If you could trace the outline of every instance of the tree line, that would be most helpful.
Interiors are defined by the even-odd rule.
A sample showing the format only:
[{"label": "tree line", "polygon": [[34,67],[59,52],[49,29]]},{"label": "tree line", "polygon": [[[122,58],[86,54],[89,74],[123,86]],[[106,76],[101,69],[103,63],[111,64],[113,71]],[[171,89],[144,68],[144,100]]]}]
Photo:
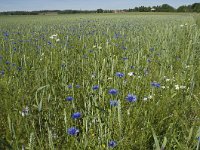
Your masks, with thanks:
[{"label": "tree line", "polygon": [[158,6],[149,7],[143,6],[132,8],[120,10],[104,10],[100,8],[101,9],[93,10],[50,10],[32,11],[14,11],[0,12],[0,15],[44,15],[50,13],[65,14],[69,14],[86,13],[108,13],[125,12],[198,12],[199,14],[200,10],[200,3],[195,3],[191,5],[184,5],[177,8],[177,9],[167,4],[165,4]]},{"label": "tree line", "polygon": [[199,14],[200,10],[200,3],[195,3],[191,5],[183,5],[179,7],[176,9],[173,7],[167,4],[159,5],[161,6],[146,7],[144,6],[136,7],[132,9],[125,10],[123,11],[132,12],[149,12],[153,11],[158,12],[198,12]]}]

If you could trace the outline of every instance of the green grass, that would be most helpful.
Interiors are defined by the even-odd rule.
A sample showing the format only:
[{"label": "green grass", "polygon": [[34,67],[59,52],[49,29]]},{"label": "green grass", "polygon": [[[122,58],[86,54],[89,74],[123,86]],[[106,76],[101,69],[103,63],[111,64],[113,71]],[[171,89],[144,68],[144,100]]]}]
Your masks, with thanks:
[{"label": "green grass", "polygon": [[[0,149],[22,149],[23,145],[27,149],[58,149],[78,149],[82,150],[99,149],[109,149],[108,142],[114,139],[117,143],[116,149],[134,150],[163,149],[198,149],[199,145],[197,138],[200,134],[200,113],[199,108],[200,90],[200,53],[199,49],[200,31],[194,24],[198,22],[191,15],[173,14],[135,15],[131,14],[117,14],[101,15],[97,14],[83,15],[33,16],[1,16],[0,33],[0,71],[5,71],[4,75],[0,74]],[[67,129],[73,126],[79,128],[80,132],[77,136],[71,136],[67,134]],[[137,102],[130,103],[125,98],[130,93],[137,95]],[[71,119],[72,112],[82,112],[81,118],[76,120]],[[115,97],[107,93],[111,88],[115,88],[119,91]],[[110,100],[118,100],[118,107],[110,107]],[[162,87],[158,88],[150,86],[153,81],[160,83]],[[28,115],[22,116],[22,109],[29,107]],[[123,72],[125,76],[121,78],[115,76],[116,72]],[[58,34],[59,42],[49,37],[54,34]],[[73,96],[74,100],[69,102],[64,99],[68,96]],[[95,91],[91,89],[95,85],[99,85],[99,89]],[[175,85],[186,86],[177,90]],[[135,76],[128,76],[128,72],[134,72]],[[80,84],[80,88],[75,87]],[[147,97],[147,101],[143,100]]]},{"label": "green grass", "polygon": [[197,25],[200,27],[200,15],[198,14],[197,13],[194,17],[195,20]]}]

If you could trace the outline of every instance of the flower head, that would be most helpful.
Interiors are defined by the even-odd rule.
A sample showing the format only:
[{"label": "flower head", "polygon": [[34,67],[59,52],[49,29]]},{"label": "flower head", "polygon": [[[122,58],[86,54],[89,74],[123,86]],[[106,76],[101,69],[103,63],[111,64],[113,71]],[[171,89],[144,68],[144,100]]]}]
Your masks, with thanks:
[{"label": "flower head", "polygon": [[160,83],[155,82],[151,82],[151,86],[155,87],[160,88],[161,84],[160,86]]},{"label": "flower head", "polygon": [[72,87],[71,83],[69,86],[68,84],[68,88],[71,89]]},{"label": "flower head", "polygon": [[108,147],[113,148],[116,146],[117,146],[117,142],[112,140],[110,142],[109,140]]},{"label": "flower head", "polygon": [[6,31],[5,33],[4,31],[4,36],[8,37],[9,35],[10,34]]},{"label": "flower head", "polygon": [[145,96],[143,99],[145,101],[149,100],[147,99],[149,98]]},{"label": "flower head", "polygon": [[21,113],[23,117],[28,115],[29,109],[29,107],[27,106],[24,108],[23,109]]},{"label": "flower head", "polygon": [[115,106],[113,107],[118,106],[118,101],[116,100],[110,100],[110,106]]},{"label": "flower head", "polygon": [[186,89],[186,86],[181,85],[180,88],[181,89]]},{"label": "flower head", "polygon": [[8,61],[6,61],[6,65],[10,65],[10,62]]},{"label": "flower head", "polygon": [[155,50],[155,49],[153,47],[148,50],[153,51]]},{"label": "flower head", "polygon": [[120,72],[116,72],[116,76],[121,78],[122,76],[123,78],[124,74]]},{"label": "flower head", "polygon": [[75,112],[77,113],[73,113],[71,117],[74,119],[77,119],[81,117],[81,113],[79,112]]},{"label": "flower head", "polygon": [[18,66],[20,67],[17,67],[17,70],[20,71],[22,70],[22,67]]},{"label": "flower head", "polygon": [[180,86],[179,85],[175,85],[175,89],[178,90],[180,89]]},{"label": "flower head", "polygon": [[114,89],[110,89],[109,92],[109,94],[114,95],[116,95],[118,92],[118,90]]},{"label": "flower head", "polygon": [[129,67],[132,69],[133,69],[136,67],[134,66]]},{"label": "flower head", "polygon": [[58,35],[56,34],[52,35],[49,37],[52,39],[56,39]]},{"label": "flower head", "polygon": [[80,85],[76,85],[76,88],[80,88],[81,86]]},{"label": "flower head", "polygon": [[5,73],[5,71],[3,69],[1,72],[0,70],[0,75],[4,75]]},{"label": "flower head", "polygon": [[67,101],[72,101],[74,98],[71,96],[69,96],[64,99]]},{"label": "flower head", "polygon": [[100,88],[98,87],[100,86],[96,85],[91,88],[94,90],[98,90]]},{"label": "flower head", "polygon": [[127,101],[130,102],[135,102],[137,100],[137,96],[132,94],[128,94],[126,98]]},{"label": "flower head", "polygon": [[68,128],[67,133],[70,135],[74,136],[78,134],[79,133],[79,129],[78,129],[75,127],[70,127],[72,128]]},{"label": "flower head", "polygon": [[128,60],[128,58],[126,57],[121,58],[125,61],[126,60]]},{"label": "flower head", "polygon": [[128,76],[134,76],[135,75],[134,72],[130,72],[129,71]]}]

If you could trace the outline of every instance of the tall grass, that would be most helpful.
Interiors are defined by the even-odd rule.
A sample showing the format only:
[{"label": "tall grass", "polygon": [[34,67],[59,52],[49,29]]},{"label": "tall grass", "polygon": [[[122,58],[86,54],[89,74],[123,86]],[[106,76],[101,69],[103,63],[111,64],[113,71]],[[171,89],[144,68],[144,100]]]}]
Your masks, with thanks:
[{"label": "tall grass", "polygon": [[[1,115],[0,144],[1,149],[43,149],[109,149],[109,142],[113,139],[117,144],[115,149],[197,149],[199,145],[198,135],[200,137],[199,126],[199,108],[200,86],[199,49],[200,31],[195,25],[195,21],[192,16],[174,15],[99,15],[94,15],[72,15],[50,16],[33,16],[1,17],[0,52],[1,56],[0,61],[0,111]],[[74,136],[67,134],[69,127],[75,127],[79,129],[79,133]],[[137,101],[129,102],[125,99],[129,93],[137,96]],[[76,112],[81,112],[81,118],[73,120],[70,116]],[[109,95],[109,89],[118,89],[118,95]],[[118,106],[110,106],[110,100],[118,100]],[[125,73],[122,78],[116,77],[116,72]],[[151,82],[157,82],[161,86],[153,87]],[[69,95],[75,99],[71,101],[65,100]],[[58,34],[56,40],[49,37],[54,34]],[[93,85],[98,85],[99,89],[93,90]],[[130,72],[135,74],[129,77]]]},{"label": "tall grass", "polygon": [[200,15],[198,14],[197,13],[194,17],[195,20],[197,25],[200,26]]}]

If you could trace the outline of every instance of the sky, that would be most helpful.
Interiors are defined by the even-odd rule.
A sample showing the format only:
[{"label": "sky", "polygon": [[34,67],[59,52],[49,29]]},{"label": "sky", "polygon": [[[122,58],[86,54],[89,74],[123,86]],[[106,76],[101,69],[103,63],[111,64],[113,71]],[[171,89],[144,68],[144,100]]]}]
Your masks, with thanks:
[{"label": "sky", "polygon": [[64,10],[68,9],[81,10],[95,10],[99,8],[106,9],[124,9],[133,8],[137,6],[152,6],[164,4],[168,4],[176,8],[182,5],[186,5],[196,3],[194,2],[199,2],[199,0],[0,0],[0,11],[23,11],[44,10]]}]

